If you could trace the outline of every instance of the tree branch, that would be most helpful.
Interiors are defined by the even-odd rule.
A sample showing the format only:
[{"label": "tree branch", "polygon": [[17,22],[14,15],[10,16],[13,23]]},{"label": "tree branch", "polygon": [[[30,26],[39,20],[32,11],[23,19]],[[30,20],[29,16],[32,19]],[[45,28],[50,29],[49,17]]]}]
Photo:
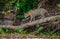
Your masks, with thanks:
[{"label": "tree branch", "polygon": [[20,29],[21,29],[34,26],[35,25],[47,22],[47,21],[51,21],[60,20],[60,15],[55,15],[57,16],[53,16],[41,19],[31,22],[24,24],[18,26],[8,25],[0,25],[0,28],[11,28],[15,30]]}]

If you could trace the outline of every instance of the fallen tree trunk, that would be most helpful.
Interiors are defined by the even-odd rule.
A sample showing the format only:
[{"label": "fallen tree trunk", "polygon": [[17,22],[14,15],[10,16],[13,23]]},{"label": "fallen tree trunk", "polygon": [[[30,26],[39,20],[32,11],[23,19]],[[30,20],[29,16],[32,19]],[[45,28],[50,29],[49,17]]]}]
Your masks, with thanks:
[{"label": "fallen tree trunk", "polygon": [[34,26],[35,25],[47,22],[47,21],[51,21],[60,20],[60,15],[55,15],[57,16],[53,16],[41,19],[31,22],[24,24],[18,26],[6,25],[0,25],[0,28],[10,28],[15,30],[20,29],[21,29]]},{"label": "fallen tree trunk", "polygon": [[[40,31],[42,30],[37,29],[39,30],[37,30],[30,34],[36,35],[39,31]],[[60,23],[60,19],[59,21],[53,22],[52,23],[52,24],[57,25]],[[56,29],[52,30],[53,34],[56,30],[60,29],[60,26],[57,26]],[[49,27],[49,26],[45,26],[44,29],[48,27]],[[54,27],[53,25],[52,27]],[[50,27],[51,27],[52,26],[50,26]]]}]

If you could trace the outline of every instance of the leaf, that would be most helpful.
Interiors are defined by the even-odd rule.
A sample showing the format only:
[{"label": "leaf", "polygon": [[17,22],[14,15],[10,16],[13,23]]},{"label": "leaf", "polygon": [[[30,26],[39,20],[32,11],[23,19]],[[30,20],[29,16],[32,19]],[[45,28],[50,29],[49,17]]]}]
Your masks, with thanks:
[{"label": "leaf", "polygon": [[60,4],[57,4],[57,7],[60,8]]},{"label": "leaf", "polygon": [[44,27],[40,27],[39,30],[42,30],[43,28]]},{"label": "leaf", "polygon": [[45,34],[43,32],[39,32],[39,35],[42,36]]},{"label": "leaf", "polygon": [[22,29],[18,29],[17,32],[21,34],[27,34],[25,33],[27,32]]},{"label": "leaf", "polygon": [[6,28],[5,31],[7,33],[10,31]]},{"label": "leaf", "polygon": [[4,32],[4,31],[1,27],[0,29],[0,34],[3,34]]},{"label": "leaf", "polygon": [[37,29],[42,30],[43,28],[43,26],[41,25],[37,25]]},{"label": "leaf", "polygon": [[22,15],[18,15],[17,17],[21,19],[22,19],[26,18]]},{"label": "leaf", "polygon": [[4,0],[0,0],[0,3],[4,3],[6,1]]}]

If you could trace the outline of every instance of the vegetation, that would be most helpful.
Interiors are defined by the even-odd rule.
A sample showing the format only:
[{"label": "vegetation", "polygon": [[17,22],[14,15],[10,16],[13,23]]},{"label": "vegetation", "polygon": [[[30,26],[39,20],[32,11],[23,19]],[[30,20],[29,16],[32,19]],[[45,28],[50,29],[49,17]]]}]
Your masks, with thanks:
[{"label": "vegetation", "polygon": [[5,0],[0,0],[0,3],[4,3]]},{"label": "vegetation", "polygon": [[[16,31],[15,31],[12,29],[4,28],[0,28],[0,34],[5,34],[10,33],[17,34],[15,33],[24,34],[30,34],[35,33],[33,31],[29,33],[25,30],[23,29],[19,29]],[[42,32],[43,27],[42,29],[41,25],[38,29],[39,30],[38,35],[43,36],[45,35],[50,36],[60,36],[60,33],[59,32],[53,33],[52,30],[51,32],[49,28],[47,32]]]},{"label": "vegetation", "polygon": [[[6,4],[6,8],[10,9],[13,5],[14,8],[16,8],[17,12],[16,14],[19,16],[16,17],[20,18],[24,18],[24,13],[25,13],[32,9],[37,8],[38,0],[11,0]],[[10,10],[9,9],[9,11],[10,11]],[[5,14],[5,13],[4,12],[4,14]]]},{"label": "vegetation", "polygon": [[[5,4],[5,7],[7,10],[4,11],[3,12],[4,8],[0,6],[0,11],[2,11],[2,14],[6,15],[6,14],[10,14],[11,13],[12,8],[16,10],[13,11],[15,15],[17,16],[15,17],[16,19],[18,18],[20,20],[20,19],[24,19],[26,17],[23,15],[30,11],[30,10],[36,9],[38,7],[39,2],[41,2],[39,0],[10,0]],[[51,28],[48,28],[51,23],[48,25],[46,24],[46,26],[48,26],[47,28],[49,29],[46,32],[42,31],[44,28],[45,25],[40,24],[40,25],[33,25],[38,27],[35,27],[37,29],[37,31],[36,30],[31,29],[32,32],[28,33],[29,32],[23,29],[19,29],[15,31],[13,29],[9,29],[9,28],[0,28],[0,34],[6,34],[6,33],[33,34],[36,35],[36,34],[40,36],[43,36],[43,35],[49,35],[49,36],[57,35],[58,36],[59,35],[60,36],[60,32],[56,32],[56,33],[52,32]],[[58,3],[56,7],[60,10],[60,3],[59,4]],[[5,0],[1,0],[0,3],[4,3]],[[49,3],[48,3],[50,0],[48,2],[45,3],[48,3],[47,5],[49,5]],[[50,6],[48,6],[49,8],[48,9],[50,9]],[[53,11],[53,7],[51,12]],[[44,9],[46,6],[44,6]],[[1,23],[1,20],[0,20],[0,23]],[[35,31],[37,32],[35,33]],[[21,21],[18,21],[21,22]],[[58,25],[56,24],[56,25]],[[53,2],[53,1],[52,2]],[[52,4],[53,5],[53,4]],[[57,10],[56,10],[57,11]],[[55,12],[54,12],[55,13]],[[16,17],[17,17],[17,18]],[[14,20],[15,21],[15,20]],[[52,26],[52,25],[51,25]],[[55,28],[54,28],[55,29]]]},{"label": "vegetation", "polygon": [[58,9],[60,10],[60,4],[57,4]]}]

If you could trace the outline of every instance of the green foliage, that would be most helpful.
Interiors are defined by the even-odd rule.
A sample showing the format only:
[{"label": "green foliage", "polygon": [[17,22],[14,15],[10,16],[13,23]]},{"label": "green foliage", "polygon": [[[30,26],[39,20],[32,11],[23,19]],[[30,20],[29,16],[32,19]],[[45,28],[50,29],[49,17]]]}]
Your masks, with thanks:
[{"label": "green foliage", "polygon": [[5,33],[11,33],[15,32],[11,29],[5,28],[3,29]]},{"label": "green foliage", "polygon": [[12,29],[4,28],[0,28],[0,34],[11,33],[16,33],[23,34],[27,34],[27,32],[22,29],[17,29],[19,30],[15,31]]},{"label": "green foliage", "polygon": [[57,4],[58,9],[60,10],[60,4]]},{"label": "green foliage", "polygon": [[[24,19],[24,15],[23,17],[24,13],[25,13],[32,9],[36,8],[38,4],[38,0],[9,0],[9,3],[8,1],[6,5],[7,9],[10,9],[12,7],[16,8],[16,12],[17,10],[16,14],[19,15],[21,16],[19,17],[18,15],[17,17],[22,19],[22,16]],[[7,14],[7,13],[8,12],[4,13]],[[21,12],[21,10],[22,10],[22,11]]]},{"label": "green foliage", "polygon": [[17,0],[10,0],[6,5],[6,6],[8,9],[12,7],[13,3],[17,2],[15,1]]},{"label": "green foliage", "polygon": [[60,4],[56,4],[58,5],[56,6],[60,8]]},{"label": "green foliage", "polygon": [[5,14],[3,15],[10,14],[11,10],[6,10],[8,11],[4,11],[1,13]]},{"label": "green foliage", "polygon": [[0,28],[0,34],[4,34],[4,32],[3,28]]},{"label": "green foliage", "polygon": [[42,33],[44,32],[42,32],[37,33],[41,36],[45,35]]},{"label": "green foliage", "polygon": [[17,17],[21,19],[24,19],[25,18],[24,15],[18,15]]},{"label": "green foliage", "polygon": [[19,1],[17,1],[14,6],[15,8],[19,10],[20,6]]},{"label": "green foliage", "polygon": [[43,32],[40,31],[44,28],[43,27],[42,25],[37,25],[37,29],[39,30],[39,35],[42,36],[44,35]]},{"label": "green foliage", "polygon": [[22,29],[18,29],[17,32],[21,34],[27,34],[27,32]]},{"label": "green foliage", "polygon": [[0,3],[4,3],[5,0],[0,0]]},{"label": "green foliage", "polygon": [[6,28],[5,31],[6,33],[10,31]]},{"label": "green foliage", "polygon": [[14,8],[13,4],[14,2],[15,4],[16,0],[9,0],[9,2],[7,2],[5,6],[7,6],[4,8],[7,8],[7,11],[3,11],[4,16],[5,15],[10,13],[11,12],[10,8],[13,6]]},{"label": "green foliage", "polygon": [[42,36],[44,35],[49,36],[60,36],[60,33],[58,32],[54,33],[50,30],[52,29],[49,29],[45,32],[39,31],[39,35]]},{"label": "green foliage", "polygon": [[36,8],[37,5],[35,4],[38,4],[38,0],[21,0],[20,5],[20,9],[23,9],[23,13],[27,12],[32,9],[35,8]]},{"label": "green foliage", "polygon": [[41,25],[37,25],[37,28],[40,32],[43,28],[43,26]]},{"label": "green foliage", "polygon": [[[0,28],[0,34],[12,33],[16,34],[14,33],[25,34],[31,34],[29,33],[28,33],[24,30],[23,29],[19,29],[16,31],[15,31],[12,29],[4,28]],[[53,33],[54,32],[50,31],[50,28],[49,31],[45,32],[39,31],[38,35],[39,34],[41,36],[47,35],[48,36],[60,36],[60,33],[59,32]]]},{"label": "green foliage", "polygon": [[39,30],[38,34],[41,36],[45,35],[50,36],[55,36],[60,35],[60,33],[56,32],[57,33],[53,33],[49,27],[48,30],[46,32],[42,32],[43,26],[41,25],[37,25],[37,29]]},{"label": "green foliage", "polygon": [[4,8],[0,6],[0,11],[4,10],[2,9]]}]

